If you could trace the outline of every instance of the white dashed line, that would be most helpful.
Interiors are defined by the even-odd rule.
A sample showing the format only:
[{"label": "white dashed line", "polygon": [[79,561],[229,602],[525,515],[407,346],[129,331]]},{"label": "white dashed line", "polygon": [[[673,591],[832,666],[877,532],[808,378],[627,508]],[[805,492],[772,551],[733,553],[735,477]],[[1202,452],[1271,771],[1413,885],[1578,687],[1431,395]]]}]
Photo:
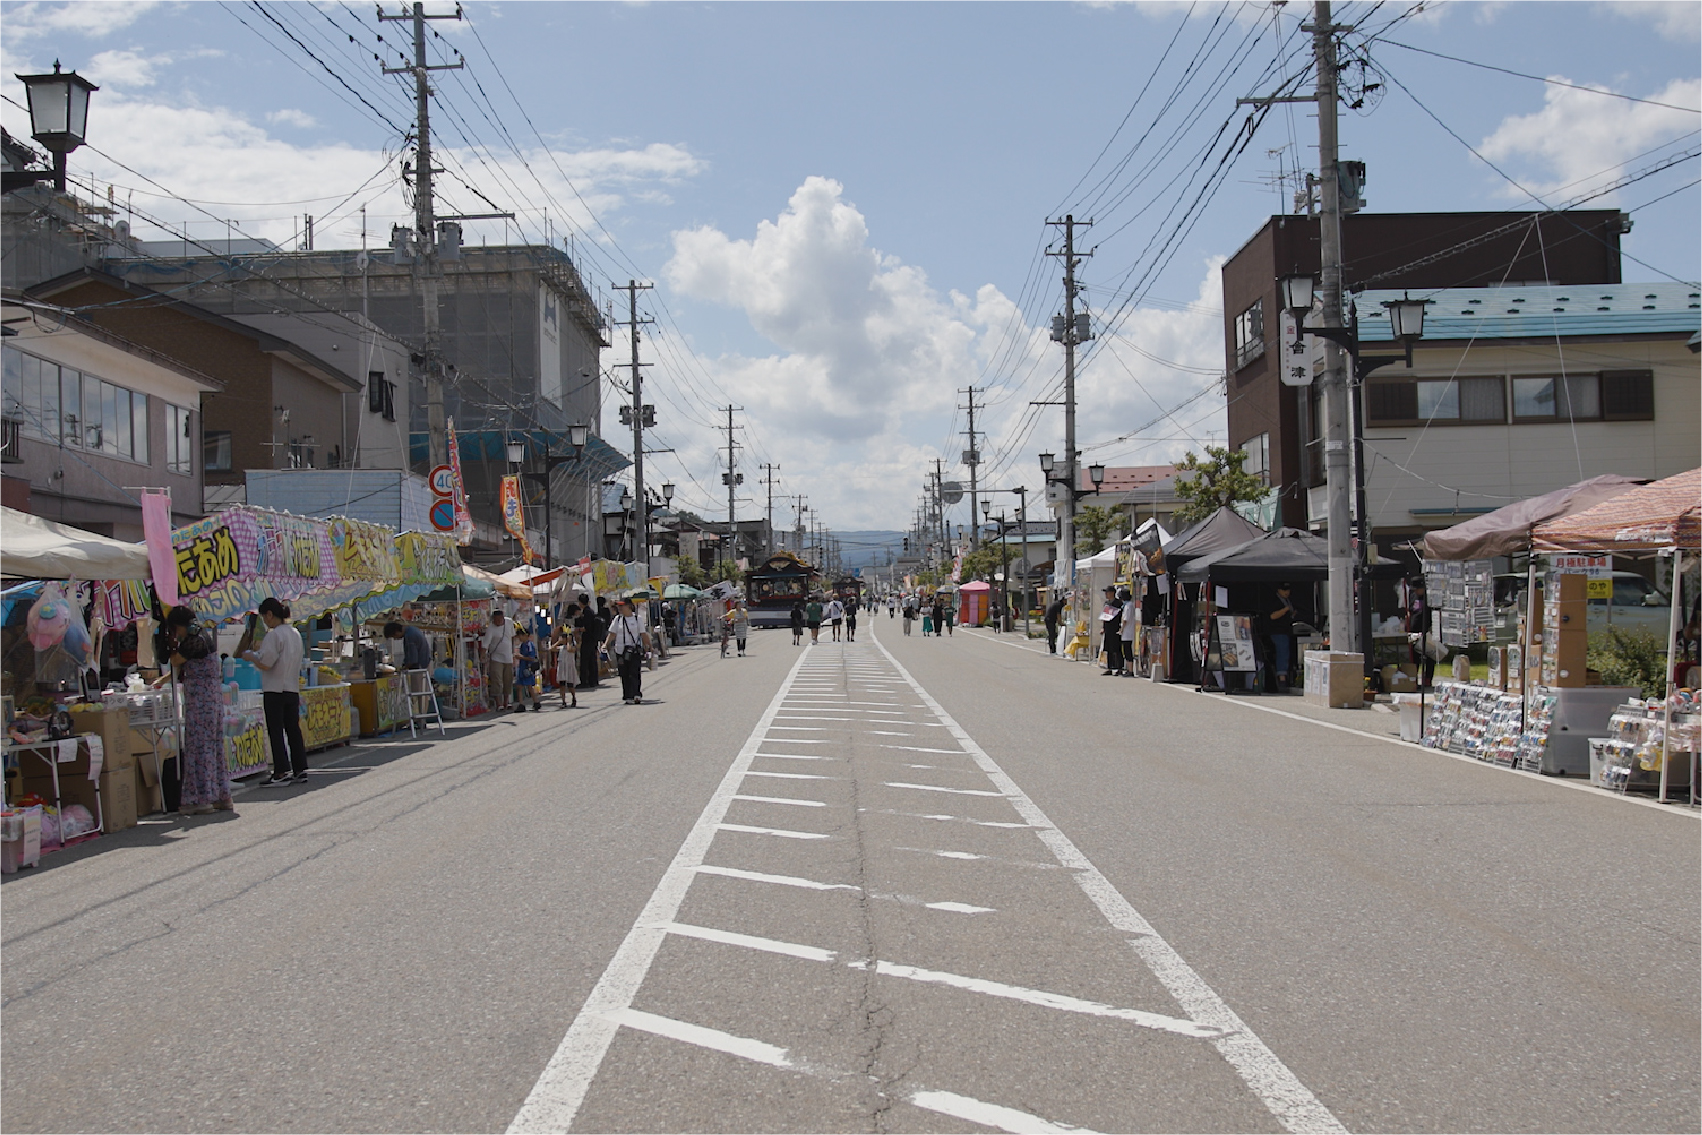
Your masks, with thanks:
[{"label": "white dashed line", "polygon": [[793,806],[816,807],[826,807],[825,802],[799,799],[780,798],[742,794],[732,797],[736,800]]},{"label": "white dashed line", "polygon": [[1003,794],[997,791],[951,788],[902,782],[883,782],[886,787],[984,797],[999,797]]},{"label": "white dashed line", "polygon": [[758,834],[800,840],[823,840],[832,838],[830,834],[808,832],[729,823],[717,824],[718,830],[754,834]]}]

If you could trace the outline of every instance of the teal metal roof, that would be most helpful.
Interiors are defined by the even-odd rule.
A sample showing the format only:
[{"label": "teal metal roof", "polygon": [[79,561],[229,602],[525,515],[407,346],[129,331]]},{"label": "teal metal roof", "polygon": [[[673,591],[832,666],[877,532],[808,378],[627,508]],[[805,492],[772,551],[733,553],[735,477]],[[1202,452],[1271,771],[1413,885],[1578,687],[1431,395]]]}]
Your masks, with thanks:
[{"label": "teal metal roof", "polygon": [[1671,283],[1637,283],[1610,285],[1556,285],[1420,290],[1369,290],[1352,297],[1359,314],[1359,336],[1362,342],[1387,342],[1393,339],[1383,302],[1408,297],[1429,299],[1424,328],[1424,341],[1675,333],[1693,334],[1702,329],[1702,301],[1695,286]]}]

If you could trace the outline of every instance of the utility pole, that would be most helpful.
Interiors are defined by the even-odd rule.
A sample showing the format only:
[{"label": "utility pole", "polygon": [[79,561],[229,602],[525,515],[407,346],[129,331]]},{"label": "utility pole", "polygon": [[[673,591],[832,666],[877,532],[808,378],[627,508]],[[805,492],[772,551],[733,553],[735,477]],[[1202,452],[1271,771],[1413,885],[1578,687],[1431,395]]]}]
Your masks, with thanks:
[{"label": "utility pole", "polygon": [[1075,519],[1079,482],[1077,463],[1075,378],[1076,374],[1076,346],[1094,338],[1086,323],[1085,312],[1079,326],[1075,306],[1078,289],[1075,270],[1092,253],[1078,254],[1075,245],[1076,228],[1091,226],[1091,221],[1077,222],[1072,215],[1066,215],[1062,221],[1048,221],[1050,225],[1064,228],[1064,248],[1062,253],[1050,251],[1046,255],[1062,258],[1064,265],[1064,311],[1061,317],[1055,318],[1052,339],[1062,343],[1065,350],[1064,400],[1065,428],[1064,477],[1067,494],[1060,520],[1060,544],[1065,566],[1064,579],[1066,587],[1074,585],[1075,539]]},{"label": "utility pole", "polygon": [[779,470],[780,465],[776,463],[765,463],[761,466],[765,472],[765,483],[767,487],[766,551],[767,555],[772,556],[776,550],[774,535],[773,512],[774,495],[773,491],[776,480],[774,474]]},{"label": "utility pole", "polygon": [[612,289],[628,291],[629,304],[630,358],[632,403],[621,407],[622,423],[631,426],[633,434],[633,453],[635,516],[635,531],[639,553],[647,578],[649,574],[649,506],[645,494],[643,430],[655,425],[655,406],[642,403],[642,367],[649,365],[639,362],[640,326],[654,321],[650,319],[639,319],[635,300],[638,292],[651,289],[653,285],[630,281],[624,286],[611,284]]},{"label": "utility pole", "polygon": [[727,470],[723,475],[723,482],[727,486],[728,500],[728,539],[731,555],[727,558],[736,562],[738,545],[736,530],[736,491],[744,476],[736,472],[736,458],[735,427],[733,418],[734,412],[741,412],[742,408],[730,405],[725,408],[727,416]]},{"label": "utility pole", "polygon": [[427,76],[431,71],[463,68],[464,61],[451,65],[428,65],[426,53],[426,20],[461,19],[460,7],[452,14],[426,15],[423,2],[414,2],[410,11],[396,16],[378,12],[379,22],[408,22],[412,24],[414,63],[409,67],[381,68],[384,74],[410,73],[415,80],[416,121],[415,182],[415,248],[413,259],[422,294],[424,334],[424,379],[427,397],[427,427],[430,464],[434,468],[447,462],[447,433],[443,394],[443,365],[439,330],[438,283],[442,271],[438,255],[432,179],[435,172],[432,161],[429,109],[431,94]]},{"label": "utility pole", "polygon": [[979,526],[975,519],[979,514],[978,493],[978,476],[979,454],[977,442],[978,434],[975,423],[977,389],[972,385],[964,391],[967,395],[968,430],[964,431],[968,435],[969,447],[964,451],[962,463],[969,468],[969,484],[971,527],[971,551],[979,547]]},{"label": "utility pole", "polygon": [[947,535],[944,519],[943,484],[943,460],[936,458],[933,479],[933,492],[934,514],[933,535],[938,537],[937,546],[939,550],[937,554],[936,567],[948,550]]}]

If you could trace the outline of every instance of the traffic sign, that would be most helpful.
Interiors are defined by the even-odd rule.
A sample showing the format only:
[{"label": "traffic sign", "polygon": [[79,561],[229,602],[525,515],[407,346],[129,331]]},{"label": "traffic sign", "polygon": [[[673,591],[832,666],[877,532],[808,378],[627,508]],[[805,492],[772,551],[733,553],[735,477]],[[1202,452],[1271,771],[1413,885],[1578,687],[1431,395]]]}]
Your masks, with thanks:
[{"label": "traffic sign", "polygon": [[436,530],[446,532],[453,531],[455,527],[455,512],[454,503],[451,498],[438,498],[432,505],[429,511],[429,518],[431,523]]},{"label": "traffic sign", "polygon": [[434,494],[441,497],[452,497],[454,493],[454,474],[450,465],[444,464],[434,468],[429,475],[428,480]]},{"label": "traffic sign", "polygon": [[941,482],[940,487],[941,500],[945,505],[952,505],[958,503],[963,499],[964,493],[963,486],[958,482]]}]

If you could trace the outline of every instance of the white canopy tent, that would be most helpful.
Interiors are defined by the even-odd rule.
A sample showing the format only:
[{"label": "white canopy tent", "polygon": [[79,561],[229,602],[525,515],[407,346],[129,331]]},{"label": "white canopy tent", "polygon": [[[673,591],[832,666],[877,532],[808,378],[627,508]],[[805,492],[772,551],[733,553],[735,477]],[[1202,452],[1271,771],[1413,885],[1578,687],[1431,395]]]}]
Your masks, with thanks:
[{"label": "white canopy tent", "polygon": [[0,505],[0,573],[7,577],[50,579],[108,580],[148,579],[152,576],[145,544],[119,541]]}]

